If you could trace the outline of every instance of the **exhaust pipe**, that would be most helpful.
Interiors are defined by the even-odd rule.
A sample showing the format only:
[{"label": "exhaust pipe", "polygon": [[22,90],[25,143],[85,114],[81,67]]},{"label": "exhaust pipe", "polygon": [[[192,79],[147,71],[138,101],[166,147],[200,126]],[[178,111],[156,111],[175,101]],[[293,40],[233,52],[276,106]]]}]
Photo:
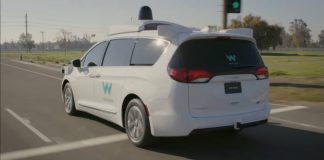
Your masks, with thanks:
[{"label": "exhaust pipe", "polygon": [[234,124],[234,130],[240,130],[241,128],[241,123],[237,122],[235,123]]}]

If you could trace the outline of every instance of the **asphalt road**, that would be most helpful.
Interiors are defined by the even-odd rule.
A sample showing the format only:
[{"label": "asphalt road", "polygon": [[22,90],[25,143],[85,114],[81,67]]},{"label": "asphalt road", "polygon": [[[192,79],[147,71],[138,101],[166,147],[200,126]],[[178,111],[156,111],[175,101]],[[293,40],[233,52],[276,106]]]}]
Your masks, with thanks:
[{"label": "asphalt road", "polygon": [[60,91],[60,87],[62,75],[58,70],[50,68],[16,62],[8,59],[1,59],[1,159],[51,159],[55,160],[60,159],[96,160],[107,159],[223,159],[295,159],[323,159],[324,155],[324,107],[278,105],[272,104],[272,114],[268,124],[246,129],[238,134],[230,134],[226,132],[216,132],[188,137],[170,138],[161,138],[157,144],[147,149],[136,148],[127,139],[123,129],[113,124],[85,113],[75,116],[68,116],[64,111]]}]

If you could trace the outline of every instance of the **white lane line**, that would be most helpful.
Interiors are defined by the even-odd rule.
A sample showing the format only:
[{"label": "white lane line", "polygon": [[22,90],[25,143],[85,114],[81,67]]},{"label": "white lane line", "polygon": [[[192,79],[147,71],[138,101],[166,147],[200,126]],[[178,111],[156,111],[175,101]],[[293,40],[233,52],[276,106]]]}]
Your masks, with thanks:
[{"label": "white lane line", "polygon": [[10,113],[10,114],[24,125],[29,129],[40,138],[44,141],[48,143],[52,142],[52,140],[50,139],[42,133],[39,130],[34,127],[29,123],[13,111],[11,109],[7,108],[6,107],[6,111]]},{"label": "white lane line", "polygon": [[[296,110],[308,108],[309,107],[303,106],[292,106],[277,104],[279,106],[284,106],[286,107],[271,109],[271,114],[274,114],[284,112]],[[286,120],[284,119],[271,116],[271,118],[269,119],[271,119],[282,122],[287,123],[288,123],[301,126],[311,128],[320,130],[324,131],[324,128],[322,127],[317,126],[303,123],[296,122],[288,120]]]},{"label": "white lane line", "polygon": [[279,108],[271,109],[271,114],[274,114],[284,112],[296,110],[308,108],[309,107],[303,106],[287,106],[289,107],[285,107]]},{"label": "white lane line", "polygon": [[29,65],[42,68],[45,69],[54,71],[62,73],[61,72],[61,70],[57,68],[44,65],[35,63],[32,63],[24,61],[13,59],[9,60],[16,63],[26,64],[24,65]]},{"label": "white lane line", "polygon": [[0,155],[0,159],[3,160],[10,160],[26,158],[44,155],[73,150],[78,149],[106,144],[113,143],[126,140],[128,139],[126,134],[115,134],[117,135],[113,135],[100,137],[89,139],[74,142],[62,144],[48,146],[36,148],[10,152],[4,153]]},{"label": "white lane line", "polygon": [[62,79],[57,77],[42,73],[26,69],[12,65],[7,64],[3,63],[0,63],[3,65],[14,68],[20,70],[26,71],[32,73],[43,76],[54,79],[59,80],[61,81]]},{"label": "white lane line", "polygon": [[292,105],[278,104],[274,103],[270,103],[268,104],[276,106],[287,107],[292,106]]},{"label": "white lane line", "polygon": [[271,117],[271,119],[278,121],[284,122],[292,124],[301,126],[311,128],[320,130],[324,131],[324,128],[322,127],[317,126],[303,123],[296,122],[283,119],[275,117]]}]

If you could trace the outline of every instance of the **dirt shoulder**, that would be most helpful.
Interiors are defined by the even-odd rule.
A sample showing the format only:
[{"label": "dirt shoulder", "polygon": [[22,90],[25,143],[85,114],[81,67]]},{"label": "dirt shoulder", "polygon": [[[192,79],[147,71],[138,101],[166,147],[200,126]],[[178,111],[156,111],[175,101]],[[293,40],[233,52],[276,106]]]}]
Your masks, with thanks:
[{"label": "dirt shoulder", "polygon": [[297,104],[304,103],[302,104],[315,103],[311,105],[319,105],[324,106],[324,77],[293,77],[283,76],[279,76],[277,77],[271,77],[270,80],[270,101],[272,102],[285,103],[289,102],[293,103],[298,102]]}]

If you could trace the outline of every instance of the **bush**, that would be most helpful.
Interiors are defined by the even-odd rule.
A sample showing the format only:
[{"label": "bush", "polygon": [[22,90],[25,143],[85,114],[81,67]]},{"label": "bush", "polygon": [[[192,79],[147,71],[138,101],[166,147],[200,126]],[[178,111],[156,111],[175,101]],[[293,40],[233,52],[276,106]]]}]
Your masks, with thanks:
[{"label": "bush", "polygon": [[283,71],[273,71],[275,72],[270,72],[270,75],[275,76],[281,76],[290,75]]}]

